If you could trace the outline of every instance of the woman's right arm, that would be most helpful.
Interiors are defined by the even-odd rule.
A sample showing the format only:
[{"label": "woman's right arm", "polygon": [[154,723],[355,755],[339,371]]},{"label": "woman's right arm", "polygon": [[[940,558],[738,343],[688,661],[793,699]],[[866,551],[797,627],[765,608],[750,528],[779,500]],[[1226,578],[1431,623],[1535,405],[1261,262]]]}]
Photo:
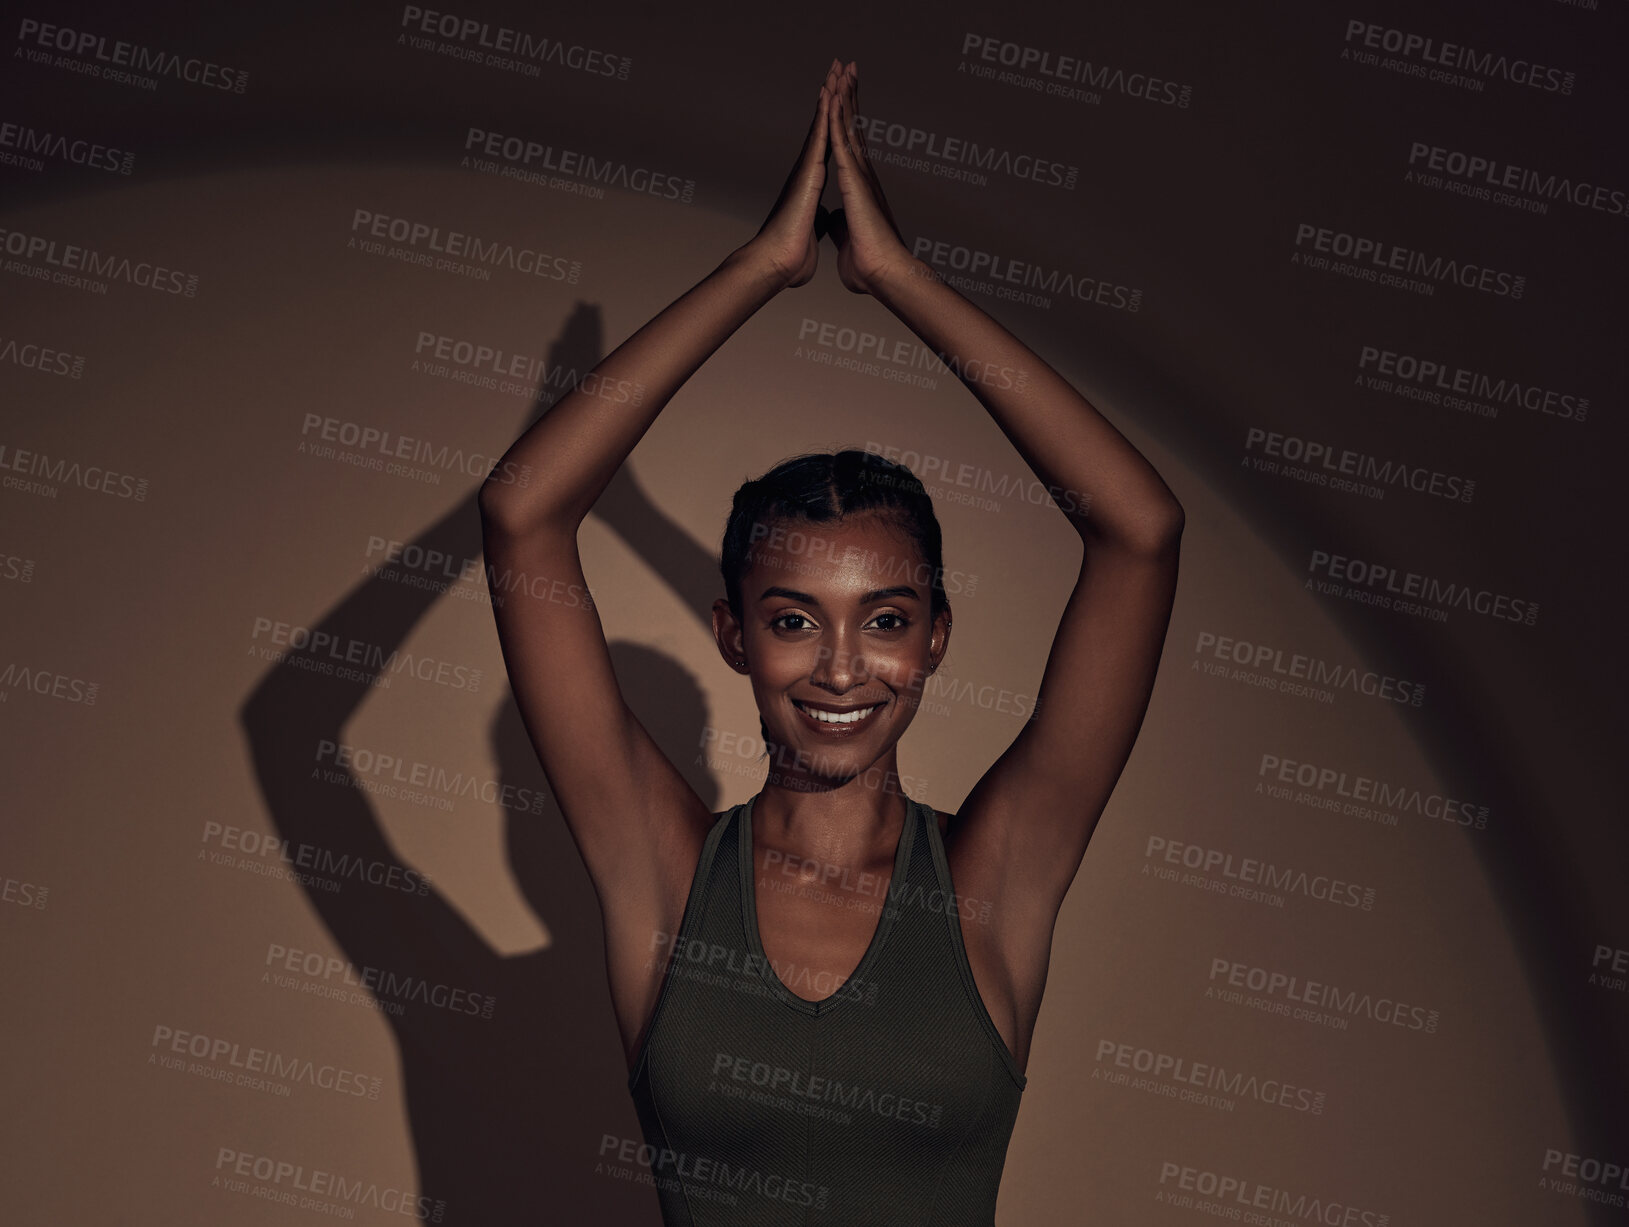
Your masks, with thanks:
[{"label": "woman's right arm", "polygon": [[[589,602],[576,541],[580,524],[668,401],[691,374],[754,312],[783,288],[804,284],[814,273],[818,245],[814,224],[825,173],[828,104],[836,66],[834,61],[802,151],[771,213],[758,234],[606,357],[587,378],[532,424],[506,453],[480,490],[479,504],[497,629],[512,689],[531,740],[602,902],[615,1008],[628,1051],[652,1004],[659,977],[647,973],[664,935],[676,927],[712,813],[650,738],[621,696],[598,614]],[[530,469],[525,485],[504,479]]]},{"label": "woman's right arm", "polygon": [[[479,499],[485,558],[498,635],[512,691],[554,794],[605,904],[608,890],[643,892],[657,866],[695,840],[693,827],[710,819],[705,806],[647,735],[619,693],[599,614],[588,597],[577,542],[581,522],[672,395],[725,339],[784,284],[766,261],[756,258],[749,242],[605,358],[584,381],[534,422],[505,454],[481,488]],[[525,485],[512,478],[526,472]]]}]

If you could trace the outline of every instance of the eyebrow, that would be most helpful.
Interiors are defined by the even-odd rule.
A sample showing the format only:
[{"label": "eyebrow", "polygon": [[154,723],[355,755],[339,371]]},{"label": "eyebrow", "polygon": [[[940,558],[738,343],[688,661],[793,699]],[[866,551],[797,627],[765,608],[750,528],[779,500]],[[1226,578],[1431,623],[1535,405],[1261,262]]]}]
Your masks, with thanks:
[{"label": "eyebrow", "polygon": [[[898,597],[920,601],[921,597],[916,589],[906,584],[868,591],[861,596],[859,604],[866,605]],[[812,606],[819,607],[822,603],[811,594],[779,586],[770,586],[764,590],[759,599],[766,600],[775,597],[781,597]]]}]

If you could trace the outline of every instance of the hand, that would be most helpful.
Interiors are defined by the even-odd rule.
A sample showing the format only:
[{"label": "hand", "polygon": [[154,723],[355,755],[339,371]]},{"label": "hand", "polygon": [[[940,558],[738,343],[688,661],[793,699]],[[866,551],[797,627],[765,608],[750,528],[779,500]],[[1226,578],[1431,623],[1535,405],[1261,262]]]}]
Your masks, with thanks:
[{"label": "hand", "polygon": [[820,90],[815,114],[801,152],[774,206],[756,236],[744,248],[767,263],[788,288],[802,285],[812,278],[818,262],[817,222],[824,226],[824,210],[818,205],[825,183],[825,167],[829,154],[829,114],[834,103],[840,74],[839,62],[834,59]]},{"label": "hand", "polygon": [[870,163],[856,123],[858,64],[850,61],[837,80],[834,104],[830,108],[830,145],[835,155],[837,183],[843,205],[829,216],[828,226],[839,252],[838,271],[843,284],[855,293],[872,293],[885,275],[909,264],[911,258],[884,195],[879,178]]}]

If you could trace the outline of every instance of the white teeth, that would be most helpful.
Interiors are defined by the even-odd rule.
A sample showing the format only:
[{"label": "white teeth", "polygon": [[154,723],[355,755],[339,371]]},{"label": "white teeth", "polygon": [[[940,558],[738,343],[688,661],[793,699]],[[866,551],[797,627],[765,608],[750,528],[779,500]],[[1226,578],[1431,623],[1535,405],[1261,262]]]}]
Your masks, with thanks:
[{"label": "white teeth", "polygon": [[834,713],[810,708],[799,703],[799,708],[821,722],[836,724],[851,724],[863,719],[876,709],[881,704],[845,713]]}]

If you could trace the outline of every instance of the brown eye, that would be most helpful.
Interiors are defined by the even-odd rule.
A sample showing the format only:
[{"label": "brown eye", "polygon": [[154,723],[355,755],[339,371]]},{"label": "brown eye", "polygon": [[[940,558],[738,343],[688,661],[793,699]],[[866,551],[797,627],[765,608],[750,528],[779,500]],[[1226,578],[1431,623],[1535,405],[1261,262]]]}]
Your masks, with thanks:
[{"label": "brown eye", "polygon": [[894,631],[906,629],[910,625],[910,621],[901,614],[890,612],[879,614],[877,620],[892,619],[895,624],[879,628],[888,631]]},{"label": "brown eye", "polygon": [[792,612],[780,615],[772,620],[770,624],[772,628],[778,627],[790,631],[805,629],[799,626],[782,626],[783,621],[791,619],[806,623],[809,621],[806,616],[799,613]]}]

